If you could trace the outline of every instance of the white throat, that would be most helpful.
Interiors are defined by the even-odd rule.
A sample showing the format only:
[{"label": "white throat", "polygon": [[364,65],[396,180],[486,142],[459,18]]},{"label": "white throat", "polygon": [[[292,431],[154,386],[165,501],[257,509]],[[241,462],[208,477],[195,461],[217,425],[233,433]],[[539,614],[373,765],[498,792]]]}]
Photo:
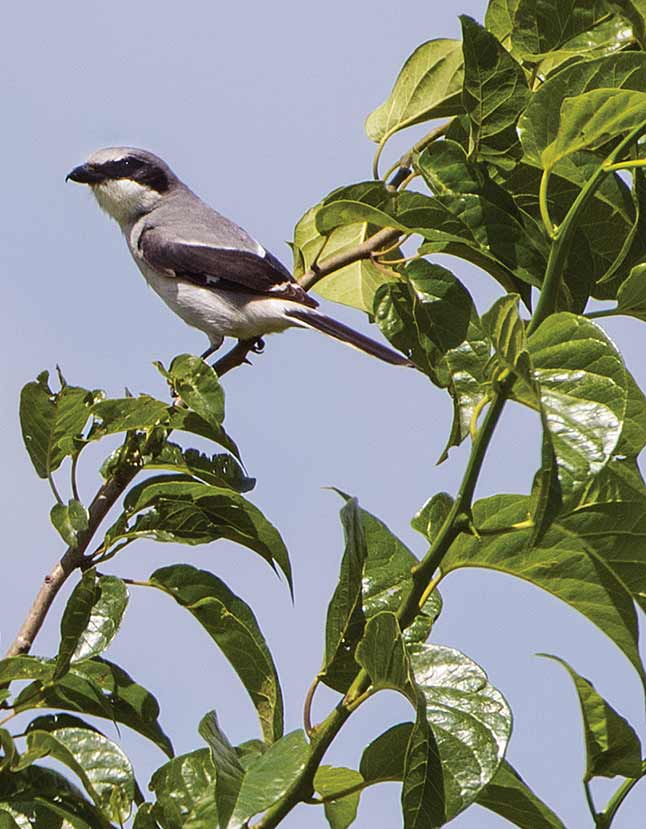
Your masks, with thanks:
[{"label": "white throat", "polygon": [[100,207],[119,223],[122,227],[132,223],[139,217],[153,209],[160,202],[161,194],[150,188],[130,179],[119,179],[117,180],[108,180],[91,186],[92,191]]}]

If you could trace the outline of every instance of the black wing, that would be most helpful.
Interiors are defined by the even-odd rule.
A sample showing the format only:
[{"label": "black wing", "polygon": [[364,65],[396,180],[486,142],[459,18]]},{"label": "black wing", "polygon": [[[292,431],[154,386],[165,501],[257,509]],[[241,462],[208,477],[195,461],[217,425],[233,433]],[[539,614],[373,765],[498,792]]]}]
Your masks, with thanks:
[{"label": "black wing", "polygon": [[146,263],[155,269],[184,278],[203,287],[269,295],[294,301],[312,307],[317,307],[318,303],[308,295],[277,258],[268,252],[264,252],[264,256],[249,250],[222,248],[209,245],[193,244],[169,239],[155,227],[142,231],[138,244],[138,248]]}]

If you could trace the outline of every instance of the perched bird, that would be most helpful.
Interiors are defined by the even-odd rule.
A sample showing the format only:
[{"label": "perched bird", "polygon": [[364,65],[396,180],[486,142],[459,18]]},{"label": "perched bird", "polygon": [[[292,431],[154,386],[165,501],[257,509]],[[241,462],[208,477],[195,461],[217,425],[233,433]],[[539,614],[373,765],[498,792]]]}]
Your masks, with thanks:
[{"label": "perched bird", "polygon": [[221,346],[224,336],[256,341],[262,347],[262,335],[282,331],[290,327],[313,328],[391,364],[411,365],[404,356],[317,310],[318,303],[298,284],[282,263],[240,227],[208,206],[185,185],[162,159],[145,150],[125,147],[100,149],[68,174],[67,179],[89,185],[100,206],[119,223],[134,260],[148,283],[167,305],[187,323],[206,333],[212,346],[202,356],[207,356]]}]

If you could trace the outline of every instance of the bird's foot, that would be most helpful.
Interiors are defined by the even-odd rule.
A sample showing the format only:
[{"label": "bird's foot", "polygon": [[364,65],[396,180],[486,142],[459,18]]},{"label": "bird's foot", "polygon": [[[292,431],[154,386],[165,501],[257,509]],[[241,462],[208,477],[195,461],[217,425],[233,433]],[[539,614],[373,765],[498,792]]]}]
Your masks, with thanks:
[{"label": "bird's foot", "polygon": [[258,354],[263,353],[265,347],[265,343],[262,337],[260,337],[255,340],[250,349],[253,353]]}]

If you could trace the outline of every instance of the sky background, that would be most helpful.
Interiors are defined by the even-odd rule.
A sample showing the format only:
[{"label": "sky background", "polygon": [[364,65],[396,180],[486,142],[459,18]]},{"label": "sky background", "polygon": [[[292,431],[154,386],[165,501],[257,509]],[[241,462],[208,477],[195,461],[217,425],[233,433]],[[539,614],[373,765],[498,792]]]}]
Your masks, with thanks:
[{"label": "sky background", "polygon": [[[203,350],[207,340],[173,315],[144,284],[114,223],[101,214],[86,189],[64,182],[65,174],[97,147],[122,144],[145,147],[161,155],[201,197],[250,231],[289,265],[288,241],[301,214],[333,188],[369,178],[373,147],[363,132],[363,119],[388,93],[404,60],[426,38],[459,36],[458,12],[483,20],[486,4],[475,0],[449,3],[327,0],[326,4],[187,2],[68,3],[6,5],[0,53],[3,98],[1,240],[3,283],[1,434],[5,471],[0,480],[3,514],[0,623],[1,651],[9,645],[42,579],[63,549],[49,521],[51,491],[35,475],[20,439],[17,399],[22,385],[58,363],[69,382],[121,395],[124,388],[163,397],[168,392],[151,361]],[[455,492],[465,464],[467,446],[453,451],[447,463],[436,467],[450,424],[450,398],[418,374],[387,366],[312,332],[293,331],[269,339],[265,354],[225,378],[228,428],[258,484],[250,497],[282,532],[295,570],[296,602],[260,558],[225,541],[194,549],[139,541],[113,562],[115,574],[143,580],[158,566],[184,561],[213,570],[254,608],[277,663],[286,697],[288,731],[301,725],[302,698],[320,665],[326,607],[335,585],[343,545],[333,485],[352,493],[421,556],[426,546],[408,523],[421,504],[439,490]],[[482,665],[513,708],[516,723],[507,758],[570,827],[590,826],[580,781],[585,765],[579,711],[571,681],[561,667],[534,654],[547,651],[565,658],[644,734],[643,701],[636,675],[618,649],[584,618],[533,586],[485,571],[461,570],[443,582],[444,612],[434,630],[434,641],[458,648]],[[232,743],[258,736],[254,711],[232,670],[191,616],[157,592],[134,588],[126,620],[108,655],[158,696],[162,723],[179,753],[198,748],[197,722],[214,707]],[[477,495],[527,491],[539,459],[538,424],[532,414],[508,406],[490,452]],[[356,767],[363,746],[391,724],[411,717],[407,703],[394,694],[381,694],[354,714],[325,760]],[[355,826],[401,826],[398,784],[387,784],[364,792]],[[620,318],[606,325],[642,386],[646,385],[643,325]],[[121,737],[143,787],[164,757],[143,739],[123,728]],[[484,312],[499,293],[496,284],[473,267],[441,257],[438,261],[456,270]],[[646,784],[626,801],[613,827],[627,829],[643,824]],[[88,503],[97,486],[96,468],[110,447],[103,444],[86,451],[80,483]],[[510,824],[476,806],[450,824],[458,829],[492,829]],[[34,648],[35,654],[54,654],[63,599],[60,595]],[[286,829],[326,826],[322,812],[303,805],[284,822]],[[328,310],[366,332],[371,328],[360,313],[329,305]],[[385,151],[384,168],[419,134],[414,131]],[[336,698],[324,689],[316,697],[315,716],[322,719]],[[620,781],[596,786],[600,807]]]}]

